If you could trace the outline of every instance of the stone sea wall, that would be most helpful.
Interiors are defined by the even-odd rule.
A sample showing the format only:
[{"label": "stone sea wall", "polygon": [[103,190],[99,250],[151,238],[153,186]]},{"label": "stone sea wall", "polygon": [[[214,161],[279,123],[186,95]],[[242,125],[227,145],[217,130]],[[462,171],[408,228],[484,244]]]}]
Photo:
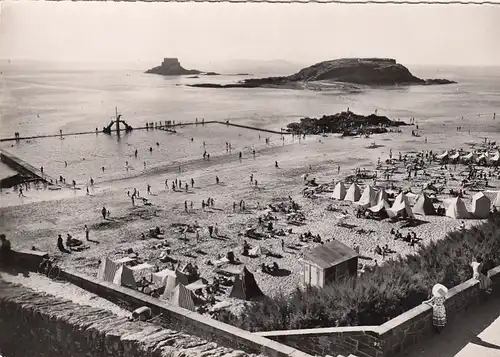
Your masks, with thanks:
[{"label": "stone sea wall", "polygon": [[[424,341],[427,336],[434,333],[432,326],[432,308],[427,305],[420,305],[379,326],[363,326],[326,328],[261,332],[254,334],[271,339],[310,354],[326,355],[353,354],[359,357],[392,357],[414,345]],[[478,281],[471,279],[450,289],[445,305],[449,319],[467,309],[470,305],[481,303],[481,297]],[[490,276],[493,282],[493,289],[500,289],[500,266],[490,270]]]},{"label": "stone sea wall", "polygon": [[125,318],[116,316],[110,312],[60,299],[49,295],[37,293],[25,287],[11,284],[0,280],[0,352],[6,356],[41,357],[83,357],[88,356],[97,357],[102,356],[125,357],[172,357],[176,356],[193,357],[197,356],[212,357],[250,357],[255,356],[210,342],[197,337],[146,322],[130,322]]},{"label": "stone sea wall", "polygon": [[[170,304],[164,301],[148,296],[137,291],[108,282],[100,281],[93,277],[73,271],[61,271],[60,278],[81,288],[108,300],[130,311],[145,306],[149,307],[161,326],[174,331],[181,331],[204,340],[210,341],[234,350],[239,350],[255,354],[260,354],[270,357],[312,357],[309,355],[294,348],[221,322],[188,310]],[[12,264],[35,272],[42,260],[48,257],[46,253],[31,251],[12,251]]]}]

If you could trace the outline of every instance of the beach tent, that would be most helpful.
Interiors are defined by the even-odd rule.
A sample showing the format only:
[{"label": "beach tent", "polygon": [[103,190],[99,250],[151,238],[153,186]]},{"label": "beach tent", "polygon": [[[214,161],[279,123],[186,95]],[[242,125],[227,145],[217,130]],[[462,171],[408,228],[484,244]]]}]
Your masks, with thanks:
[{"label": "beach tent", "polygon": [[388,199],[388,195],[384,188],[382,186],[378,191],[376,197],[376,202],[378,203],[382,201],[387,201]]},{"label": "beach tent", "polygon": [[195,307],[194,300],[195,298],[193,292],[189,290],[182,284],[178,284],[174,289],[169,300],[170,303],[172,304],[191,311],[195,311]]},{"label": "beach tent", "polygon": [[153,270],[150,270],[155,268],[155,266],[148,263],[144,263],[129,267],[133,272],[134,276],[136,280],[137,281],[144,277],[148,278],[151,277],[152,271]]},{"label": "beach tent", "polygon": [[410,205],[408,202],[406,197],[405,196],[406,200],[402,199],[401,201],[397,202],[396,201],[393,205],[387,212],[390,217],[401,216],[404,218],[414,218],[414,216]]},{"label": "beach tent", "polygon": [[459,197],[454,197],[451,201],[447,209],[446,210],[446,216],[457,219],[463,219],[471,217],[464,203]]},{"label": "beach tent", "polygon": [[410,206],[410,203],[408,197],[402,192],[398,194],[398,195],[395,199],[394,204],[393,202],[393,207],[402,203],[403,203],[408,206]]},{"label": "beach tent", "polygon": [[491,200],[481,192],[480,192],[473,196],[472,205],[472,214],[477,218],[486,218],[489,216],[491,204]]},{"label": "beach tent", "polygon": [[187,274],[183,272],[178,269],[175,272],[176,277],[179,283],[184,285],[185,286],[189,284],[189,278]]},{"label": "beach tent", "polygon": [[369,208],[370,211],[374,213],[378,213],[385,210],[387,212],[390,208],[390,206],[388,202],[384,199],[380,200],[375,206]]},{"label": "beach tent", "polygon": [[137,285],[134,277],[133,272],[128,266],[124,265],[120,266],[115,275],[112,283],[122,286],[128,287],[135,290],[137,289]]},{"label": "beach tent", "polygon": [[498,207],[500,207],[500,192],[499,190],[496,196],[495,200],[493,204],[493,206]]},{"label": "beach tent", "polygon": [[361,194],[359,186],[355,183],[353,183],[349,188],[345,196],[344,200],[346,201],[350,201],[355,202],[359,200],[361,196]]},{"label": "beach tent", "polygon": [[340,181],[336,185],[333,192],[332,198],[338,200],[344,200],[344,199],[346,195],[346,189],[344,183]]},{"label": "beach tent", "polygon": [[107,257],[101,262],[97,278],[104,281],[109,282],[113,282],[113,280],[119,268],[119,264],[118,264]]},{"label": "beach tent", "polygon": [[449,159],[453,161],[458,160],[460,156],[459,152],[458,151],[453,154],[449,156]]},{"label": "beach tent", "polygon": [[489,162],[489,157],[485,154],[481,154],[476,160],[477,163],[481,164],[485,163],[483,164],[488,164]]},{"label": "beach tent", "polygon": [[200,279],[190,284],[185,286],[188,290],[195,291],[207,287],[207,285],[202,281],[204,280]]},{"label": "beach tent", "polygon": [[369,207],[373,206],[377,203],[376,199],[377,193],[374,188],[370,185],[367,185],[361,197],[357,203],[359,205],[366,208]]},{"label": "beach tent", "polygon": [[474,152],[470,152],[469,154],[462,156],[461,160],[464,162],[473,162],[475,161],[477,156]]},{"label": "beach tent", "polygon": [[160,287],[165,285],[167,280],[168,276],[172,276],[176,278],[175,271],[168,269],[164,269],[164,270],[152,274],[152,281],[154,285]]},{"label": "beach tent", "polygon": [[437,213],[430,199],[426,194],[425,192],[422,192],[419,196],[413,208],[413,210],[414,214],[425,215],[436,215]]},{"label": "beach tent", "polygon": [[436,156],[436,159],[440,160],[444,160],[444,159],[448,158],[449,153],[447,152],[449,151],[445,151],[445,152],[441,154]]},{"label": "beach tent", "polygon": [[498,164],[500,160],[500,152],[497,150],[495,153],[490,156],[490,162],[493,164]]},{"label": "beach tent", "polygon": [[257,284],[255,280],[254,276],[245,266],[241,273],[242,274],[237,275],[232,289],[229,297],[245,300],[249,300],[253,298],[264,296],[263,292],[261,290]]},{"label": "beach tent", "polygon": [[164,291],[162,295],[162,299],[167,300],[169,300],[174,290],[179,283],[178,279],[177,278],[174,273],[174,275],[168,275],[165,281],[165,287]]},{"label": "beach tent", "polygon": [[259,245],[257,245],[248,252],[249,255],[252,256],[259,256],[264,255],[270,252],[268,249]]}]

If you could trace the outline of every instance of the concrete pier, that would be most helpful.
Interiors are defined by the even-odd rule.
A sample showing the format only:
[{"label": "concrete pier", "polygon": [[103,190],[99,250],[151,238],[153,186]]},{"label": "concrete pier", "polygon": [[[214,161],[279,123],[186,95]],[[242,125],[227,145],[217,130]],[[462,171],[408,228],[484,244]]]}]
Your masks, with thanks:
[{"label": "concrete pier", "polygon": [[50,176],[21,159],[3,149],[0,149],[0,160],[12,169],[20,173],[28,175],[32,177],[37,178],[45,182],[50,185],[54,185],[58,184],[58,180]]}]

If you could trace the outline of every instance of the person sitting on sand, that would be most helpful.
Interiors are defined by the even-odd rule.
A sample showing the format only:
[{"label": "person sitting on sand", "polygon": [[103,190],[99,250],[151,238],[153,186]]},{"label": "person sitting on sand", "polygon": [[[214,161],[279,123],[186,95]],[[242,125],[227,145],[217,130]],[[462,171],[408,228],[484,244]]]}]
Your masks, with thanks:
[{"label": "person sitting on sand", "polygon": [[383,255],[383,253],[382,249],[378,244],[374,250],[375,253],[379,255]]},{"label": "person sitting on sand", "polygon": [[83,242],[78,239],[73,238],[69,233],[67,234],[66,245],[68,247],[75,247],[79,246],[83,244]]},{"label": "person sitting on sand", "polygon": [[57,246],[58,248],[61,252],[66,253],[71,253],[70,251],[65,248],[63,243],[63,239],[61,235],[61,234],[58,235]]}]

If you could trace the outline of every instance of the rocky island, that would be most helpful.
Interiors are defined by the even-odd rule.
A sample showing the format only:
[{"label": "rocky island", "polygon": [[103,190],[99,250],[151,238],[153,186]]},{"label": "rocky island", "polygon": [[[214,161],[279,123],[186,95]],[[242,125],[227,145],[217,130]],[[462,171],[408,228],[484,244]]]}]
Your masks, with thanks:
[{"label": "rocky island", "polygon": [[150,69],[144,72],[150,74],[156,74],[166,76],[194,75],[209,75],[214,76],[219,74],[215,72],[205,72],[198,70],[193,69],[189,70],[182,67],[178,59],[176,58],[164,58],[164,59],[161,65]]},{"label": "rocky island", "polygon": [[321,62],[301,70],[293,75],[278,77],[256,78],[247,79],[236,83],[227,84],[223,85],[214,83],[202,83],[189,85],[195,87],[224,88],[255,88],[259,87],[276,88],[303,88],[302,83],[327,81],[374,86],[415,85],[431,85],[457,83],[452,81],[444,79],[422,79],[415,76],[404,66],[398,63],[393,59],[369,58],[348,58]]},{"label": "rocky island", "polygon": [[363,134],[369,134],[384,133],[388,132],[388,127],[396,127],[409,125],[402,121],[394,121],[384,116],[379,116],[375,114],[371,114],[367,116],[356,114],[348,110],[343,112],[332,115],[325,115],[320,118],[302,118],[299,123],[291,123],[287,125],[287,131],[296,134],[311,134],[334,133],[341,133],[345,136],[351,136]]}]

